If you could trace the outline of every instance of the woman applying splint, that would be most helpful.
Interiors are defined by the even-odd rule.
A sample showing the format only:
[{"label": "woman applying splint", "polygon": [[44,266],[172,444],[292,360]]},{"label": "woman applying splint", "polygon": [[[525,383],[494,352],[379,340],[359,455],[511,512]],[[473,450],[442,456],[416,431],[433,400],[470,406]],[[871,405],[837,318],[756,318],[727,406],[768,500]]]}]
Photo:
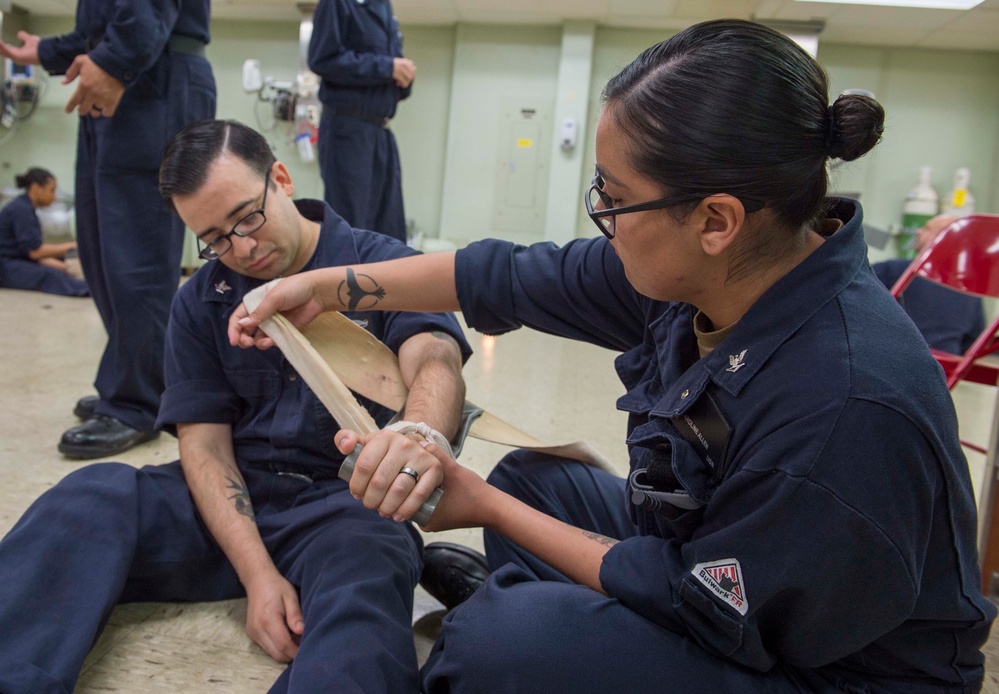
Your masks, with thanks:
[{"label": "woman applying splint", "polygon": [[[616,405],[629,414],[630,476],[625,480],[580,464],[518,451],[500,462],[487,483],[442,454],[444,496],[426,530],[482,525],[492,576],[449,616],[422,675],[425,692],[972,692],[982,687],[982,646],[997,610],[981,594],[975,544],[975,503],[949,394],[925,342],[868,266],[859,204],[826,196],[828,159],[855,160],[880,140],[885,112],[871,97],[844,94],[829,106],[827,77],[815,61],[788,38],[766,27],[738,20],[698,24],[649,49],[607,84],[596,140],[597,170],[584,202],[602,235],[557,247],[484,240],[459,251],[363,267],[385,292],[382,310],[462,310],[469,326],[495,334],[525,326],[617,350],[617,370],[627,390]],[[267,346],[258,322],[279,310],[299,325],[324,310],[342,310],[336,291],[346,270],[331,268],[282,281],[253,315],[236,315],[229,327],[233,344]],[[351,489],[368,503],[382,493],[356,477]],[[358,437],[350,432],[337,435],[340,451],[349,451]]]}]

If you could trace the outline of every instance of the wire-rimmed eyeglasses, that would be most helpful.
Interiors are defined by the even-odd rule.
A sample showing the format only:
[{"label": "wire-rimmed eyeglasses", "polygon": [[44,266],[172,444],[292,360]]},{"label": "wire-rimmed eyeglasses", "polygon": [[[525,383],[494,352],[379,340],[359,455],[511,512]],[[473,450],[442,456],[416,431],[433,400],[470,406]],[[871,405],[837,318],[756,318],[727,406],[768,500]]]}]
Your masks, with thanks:
[{"label": "wire-rimmed eyeglasses", "polygon": [[265,213],[266,201],[269,184],[270,169],[268,169],[265,179],[265,188],[260,207],[250,212],[237,221],[231,231],[216,238],[202,248],[200,239],[198,239],[199,257],[206,260],[214,260],[226,254],[232,247],[231,236],[248,237],[260,229],[267,221]]},{"label": "wire-rimmed eyeglasses", "polygon": [[[609,239],[613,239],[616,233],[615,228],[615,219],[617,215],[665,208],[686,202],[691,202],[705,198],[710,195],[701,193],[691,193],[659,199],[647,202],[619,207],[612,207],[612,198],[603,191],[604,181],[598,169],[590,186],[587,190],[584,200],[588,215],[602,233]],[[738,198],[748,214],[764,208],[766,203],[751,199]]]}]

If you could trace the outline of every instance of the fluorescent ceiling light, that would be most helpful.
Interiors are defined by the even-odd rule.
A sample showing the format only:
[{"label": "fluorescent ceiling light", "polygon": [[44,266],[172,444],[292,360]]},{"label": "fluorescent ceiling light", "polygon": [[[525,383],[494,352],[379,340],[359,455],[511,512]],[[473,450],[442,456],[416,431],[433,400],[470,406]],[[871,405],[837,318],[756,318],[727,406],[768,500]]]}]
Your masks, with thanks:
[{"label": "fluorescent ceiling light", "polygon": [[800,2],[819,2],[845,4],[852,4],[882,6],[962,10],[970,9],[980,4],[984,0],[796,0]]}]

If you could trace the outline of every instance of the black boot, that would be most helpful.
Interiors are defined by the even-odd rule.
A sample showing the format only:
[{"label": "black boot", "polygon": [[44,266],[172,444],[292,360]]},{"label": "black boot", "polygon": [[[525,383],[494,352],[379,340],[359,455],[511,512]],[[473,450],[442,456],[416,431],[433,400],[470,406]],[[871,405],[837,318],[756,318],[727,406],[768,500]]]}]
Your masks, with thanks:
[{"label": "black boot", "polygon": [[78,418],[85,421],[93,417],[100,400],[100,396],[86,396],[79,399],[76,404],[73,411],[74,415]]},{"label": "black boot", "polygon": [[57,449],[68,458],[87,459],[108,457],[124,451],[146,441],[156,438],[159,432],[144,432],[132,428],[114,417],[96,414],[79,426],[71,428],[64,433]]},{"label": "black boot", "polygon": [[424,548],[424,566],[420,580],[420,585],[449,610],[464,602],[488,577],[490,573],[486,559],[481,553],[461,545],[445,542],[434,542]]}]

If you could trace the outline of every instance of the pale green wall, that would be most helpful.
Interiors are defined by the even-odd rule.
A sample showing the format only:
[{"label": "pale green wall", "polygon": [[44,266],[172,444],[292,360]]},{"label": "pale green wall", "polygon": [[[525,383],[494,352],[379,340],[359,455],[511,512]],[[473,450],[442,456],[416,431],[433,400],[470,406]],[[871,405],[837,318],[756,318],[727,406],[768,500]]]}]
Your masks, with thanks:
[{"label": "pale green wall", "polygon": [[411,96],[399,105],[391,127],[397,139],[402,163],[404,205],[406,217],[414,220],[417,232],[436,238],[439,229],[446,163],[444,142],[447,136],[455,46],[455,27],[417,27],[407,27],[404,32],[404,53],[417,64],[417,74]]},{"label": "pale green wall", "polygon": [[[500,111],[505,98],[555,102],[562,40],[561,27],[459,25],[455,27],[405,27],[405,52],[417,62],[418,73],[412,98],[401,104],[393,125],[402,157],[406,213],[423,233],[462,242],[494,234],[491,225],[495,193]],[[941,195],[948,190],[955,167],[969,166],[979,211],[999,211],[999,53],[838,46],[820,43],[819,58],[830,74],[833,94],[849,87],[872,89],[890,114],[885,140],[873,155],[834,171],[835,189],[861,192],[868,221],[882,227],[898,223],[903,200],[921,164],[934,166],[934,182]],[[215,20],[208,53],[219,85],[219,117],[232,117],[257,127],[254,116],[255,98],[241,89],[241,63],[251,56],[261,61],[264,74],[290,81],[299,68],[298,23]],[[51,77],[42,105],[11,141],[0,147],[0,186],[11,185],[13,174],[34,164],[54,170],[64,188],[72,189],[77,120],[61,111],[73,90]],[[646,47],[668,36],[668,32],[598,28],[595,35],[587,127],[580,135],[581,173],[573,194],[579,196],[591,177],[599,94],[606,81]],[[321,197],[322,187],[316,164],[300,162],[289,125],[282,123],[265,133],[295,178],[299,195]],[[68,18],[26,17],[23,28],[44,35],[67,31],[73,22]],[[580,213],[575,233],[584,237],[597,233],[591,222]],[[9,14],[3,33],[9,36],[19,19]],[[552,188],[564,196],[572,186]]]},{"label": "pale green wall", "polygon": [[[554,122],[556,133],[560,132],[560,124],[565,119],[574,119],[578,125],[578,133],[585,134],[588,130],[588,120],[591,110],[589,100],[593,63],[593,51],[596,31],[593,22],[566,23],[563,29]],[[552,147],[547,206],[545,217],[545,239],[561,245],[575,237],[579,218],[585,216],[585,209],[580,202],[579,182],[584,176],[583,165],[589,160],[585,137],[577,135],[577,145],[571,149],[563,149],[557,136]]]},{"label": "pale green wall", "polygon": [[[900,223],[905,194],[915,184],[920,166],[932,165],[934,186],[942,198],[952,187],[954,170],[965,165],[972,171],[971,189],[976,198],[976,212],[999,212],[999,181],[995,180],[999,154],[999,53],[929,50],[862,48],[820,44],[819,59],[830,74],[833,95],[851,87],[873,90],[888,114],[883,142],[868,157],[835,170],[834,188],[861,191],[866,219],[880,227]],[[883,256],[872,250],[872,260]]]},{"label": "pale green wall", "polygon": [[[73,94],[74,88],[60,84],[61,78],[49,76],[41,103],[30,119],[21,123],[11,138],[0,147],[0,187],[12,186],[14,176],[32,166],[47,168],[55,174],[60,188],[70,193],[73,191],[77,117],[64,114],[64,106]],[[43,35],[63,33],[73,28],[72,18],[49,18],[29,15],[21,18],[21,29]],[[4,37],[11,38],[10,33],[16,34],[14,15],[5,15]]]},{"label": "pale green wall", "polygon": [[[448,135],[445,146],[447,159],[441,220],[441,237],[462,242],[494,235],[491,228],[494,202],[501,108],[505,100],[517,99],[527,105],[539,102],[554,104],[557,81],[562,29],[558,27],[459,25],[456,32],[454,70],[451,92]],[[539,231],[537,241],[543,237]]]}]

